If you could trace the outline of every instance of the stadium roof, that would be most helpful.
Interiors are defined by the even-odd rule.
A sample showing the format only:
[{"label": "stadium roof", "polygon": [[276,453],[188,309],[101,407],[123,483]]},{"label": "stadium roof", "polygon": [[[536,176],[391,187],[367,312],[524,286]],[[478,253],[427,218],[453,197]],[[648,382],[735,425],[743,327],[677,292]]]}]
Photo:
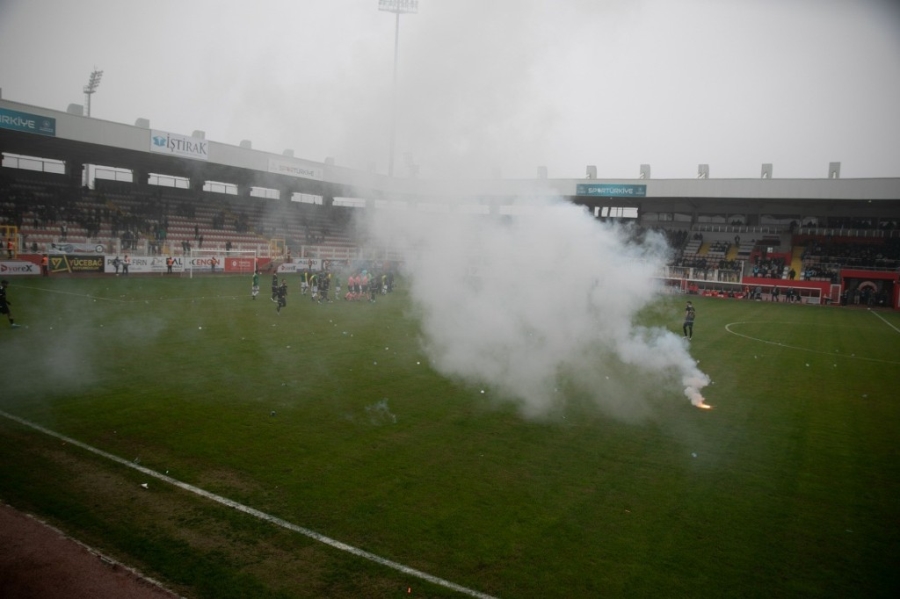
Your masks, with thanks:
[{"label": "stadium roof", "polygon": [[424,202],[454,202],[463,199],[499,204],[514,198],[560,196],[588,206],[634,206],[645,212],[806,214],[868,216],[882,218],[900,218],[900,178],[841,179],[837,178],[807,179],[591,179],[485,179],[435,180],[390,178],[385,175],[337,166],[330,161],[318,162],[252,149],[248,143],[237,146],[206,140],[203,132],[181,133],[153,130],[147,121],[140,119],[132,126],[0,99],[0,152],[47,158],[74,164],[94,164],[142,172],[319,195]]}]

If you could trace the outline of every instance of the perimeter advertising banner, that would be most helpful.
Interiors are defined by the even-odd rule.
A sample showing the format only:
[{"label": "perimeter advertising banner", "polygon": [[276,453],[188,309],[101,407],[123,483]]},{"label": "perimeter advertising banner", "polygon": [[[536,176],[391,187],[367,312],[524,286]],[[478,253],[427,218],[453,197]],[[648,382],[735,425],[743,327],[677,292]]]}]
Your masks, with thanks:
[{"label": "perimeter advertising banner", "polygon": [[[129,266],[128,270],[129,274],[167,273],[166,256],[129,256]],[[113,274],[117,272],[115,264],[117,257],[120,263],[118,273],[121,274],[125,271],[121,264],[124,260],[124,256],[105,255],[104,260],[104,265],[102,272]],[[180,273],[184,270],[184,260],[180,257],[173,257],[174,261],[172,271]]]},{"label": "perimeter advertising banner", "polygon": [[580,196],[622,197],[646,197],[646,185],[616,184],[577,184],[576,194]]},{"label": "perimeter advertising banner", "polygon": [[323,169],[315,163],[279,158],[269,158],[268,165],[268,172],[278,174],[302,178],[318,180],[323,180]]},{"label": "perimeter advertising banner", "polygon": [[96,273],[100,273],[104,272],[104,256],[90,255],[79,255],[63,254],[61,255],[50,255],[48,261],[49,269],[51,273],[88,273],[92,272]]},{"label": "perimeter advertising banner", "polygon": [[106,250],[103,244],[83,243],[52,243],[47,253],[54,254],[73,254],[96,253],[101,254]]},{"label": "perimeter advertising banner", "polygon": [[[257,267],[256,260],[254,257],[227,257],[224,261],[224,271],[228,273],[252,273],[255,267]],[[219,263],[221,266],[222,262]]]},{"label": "perimeter advertising banner", "polygon": [[[213,256],[205,256],[185,257],[184,259],[185,263],[184,270],[215,272],[223,272],[226,257],[223,255],[217,255]],[[213,259],[215,259],[215,269],[213,269]]]},{"label": "perimeter advertising banner", "polygon": [[187,136],[156,130],[151,130],[150,145],[150,151],[156,153],[160,153],[178,156],[180,157],[205,161],[209,159],[209,149],[208,142],[204,139]]},{"label": "perimeter advertising banner", "polygon": [[55,118],[47,117],[1,108],[0,109],[0,128],[49,136],[55,136],[55,129],[56,123]]},{"label": "perimeter advertising banner", "polygon": [[277,271],[280,273],[299,273],[304,270],[308,270],[312,272],[318,272],[322,267],[322,259],[306,259],[300,262],[284,263],[279,265]]},{"label": "perimeter advertising banner", "polygon": [[29,261],[19,260],[7,260],[5,261],[0,261],[0,275],[4,276],[9,275],[40,275],[40,267],[39,265]]}]

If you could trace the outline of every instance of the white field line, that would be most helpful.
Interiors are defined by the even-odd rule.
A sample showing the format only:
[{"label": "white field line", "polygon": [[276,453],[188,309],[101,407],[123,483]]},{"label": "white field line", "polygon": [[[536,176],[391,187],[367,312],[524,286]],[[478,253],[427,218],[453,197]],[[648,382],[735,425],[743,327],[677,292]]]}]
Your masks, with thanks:
[{"label": "white field line", "polygon": [[153,478],[173,485],[179,488],[289,530],[303,535],[337,549],[390,568],[405,574],[452,590],[464,595],[481,599],[497,599],[496,597],[476,591],[362,550],[303,527],[291,523],[279,518],[183,482],[134,463],[41,426],[1,410],[0,415],[6,418],[87,451],[138,471]]},{"label": "white field line", "polygon": [[868,309],[870,313],[874,315],[881,320],[888,326],[897,332],[900,333],[900,329],[899,329],[895,326],[882,317],[881,315],[876,312],[871,310],[872,309]]},{"label": "white field line", "polygon": [[807,352],[816,354],[820,354],[854,360],[859,360],[898,365],[900,362],[881,359],[864,357],[834,352],[830,352],[789,345],[779,342],[766,340],[735,332],[731,327],[735,325],[750,324],[749,322],[734,322],[726,325],[725,327],[728,332],[732,334],[749,340],[784,348]]}]

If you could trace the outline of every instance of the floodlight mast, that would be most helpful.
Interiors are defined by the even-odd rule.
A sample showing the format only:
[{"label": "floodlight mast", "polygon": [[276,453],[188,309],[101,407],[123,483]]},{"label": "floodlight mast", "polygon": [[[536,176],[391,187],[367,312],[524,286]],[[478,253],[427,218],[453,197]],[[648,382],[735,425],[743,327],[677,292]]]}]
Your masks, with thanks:
[{"label": "floodlight mast", "polygon": [[88,84],[83,89],[86,96],[86,116],[91,117],[91,97],[95,92],[99,86],[103,74],[103,70],[97,70],[95,67],[90,76]]},{"label": "floodlight mast", "polygon": [[[95,66],[90,76],[88,84],[84,86],[83,90],[86,96],[86,116],[91,117],[91,98],[99,86],[103,74],[103,70],[97,70]],[[83,180],[83,184],[86,188],[90,186],[90,165],[86,164],[84,167]]]},{"label": "floodlight mast", "polygon": [[418,0],[379,0],[378,10],[386,12],[390,12],[395,14],[395,38],[393,72],[393,83],[391,115],[390,147],[389,152],[388,175],[392,177],[394,170],[394,163],[396,128],[397,81],[398,66],[400,14],[415,14],[418,9]]}]

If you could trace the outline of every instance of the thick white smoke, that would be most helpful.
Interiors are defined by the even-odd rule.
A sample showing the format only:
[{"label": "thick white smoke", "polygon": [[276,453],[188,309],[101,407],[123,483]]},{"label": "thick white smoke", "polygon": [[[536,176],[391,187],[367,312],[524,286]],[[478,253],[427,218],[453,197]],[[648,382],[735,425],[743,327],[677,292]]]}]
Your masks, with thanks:
[{"label": "thick white smoke", "polygon": [[[558,405],[562,386],[587,394],[599,405],[618,413],[617,406],[640,401],[650,379],[670,389],[683,389],[693,403],[702,402],[699,390],[710,381],[691,357],[682,338],[664,329],[635,326],[635,315],[659,296],[660,288],[652,275],[664,264],[668,248],[660,235],[648,234],[643,244],[632,243],[620,227],[597,222],[586,210],[565,201],[530,201],[514,215],[463,214],[459,211],[442,214],[415,210],[371,210],[368,222],[372,243],[404,248],[409,289],[422,321],[423,343],[435,368],[444,374],[487,387],[519,402],[525,415],[542,416]],[[637,380],[623,380],[623,371],[638,372]]]}]

